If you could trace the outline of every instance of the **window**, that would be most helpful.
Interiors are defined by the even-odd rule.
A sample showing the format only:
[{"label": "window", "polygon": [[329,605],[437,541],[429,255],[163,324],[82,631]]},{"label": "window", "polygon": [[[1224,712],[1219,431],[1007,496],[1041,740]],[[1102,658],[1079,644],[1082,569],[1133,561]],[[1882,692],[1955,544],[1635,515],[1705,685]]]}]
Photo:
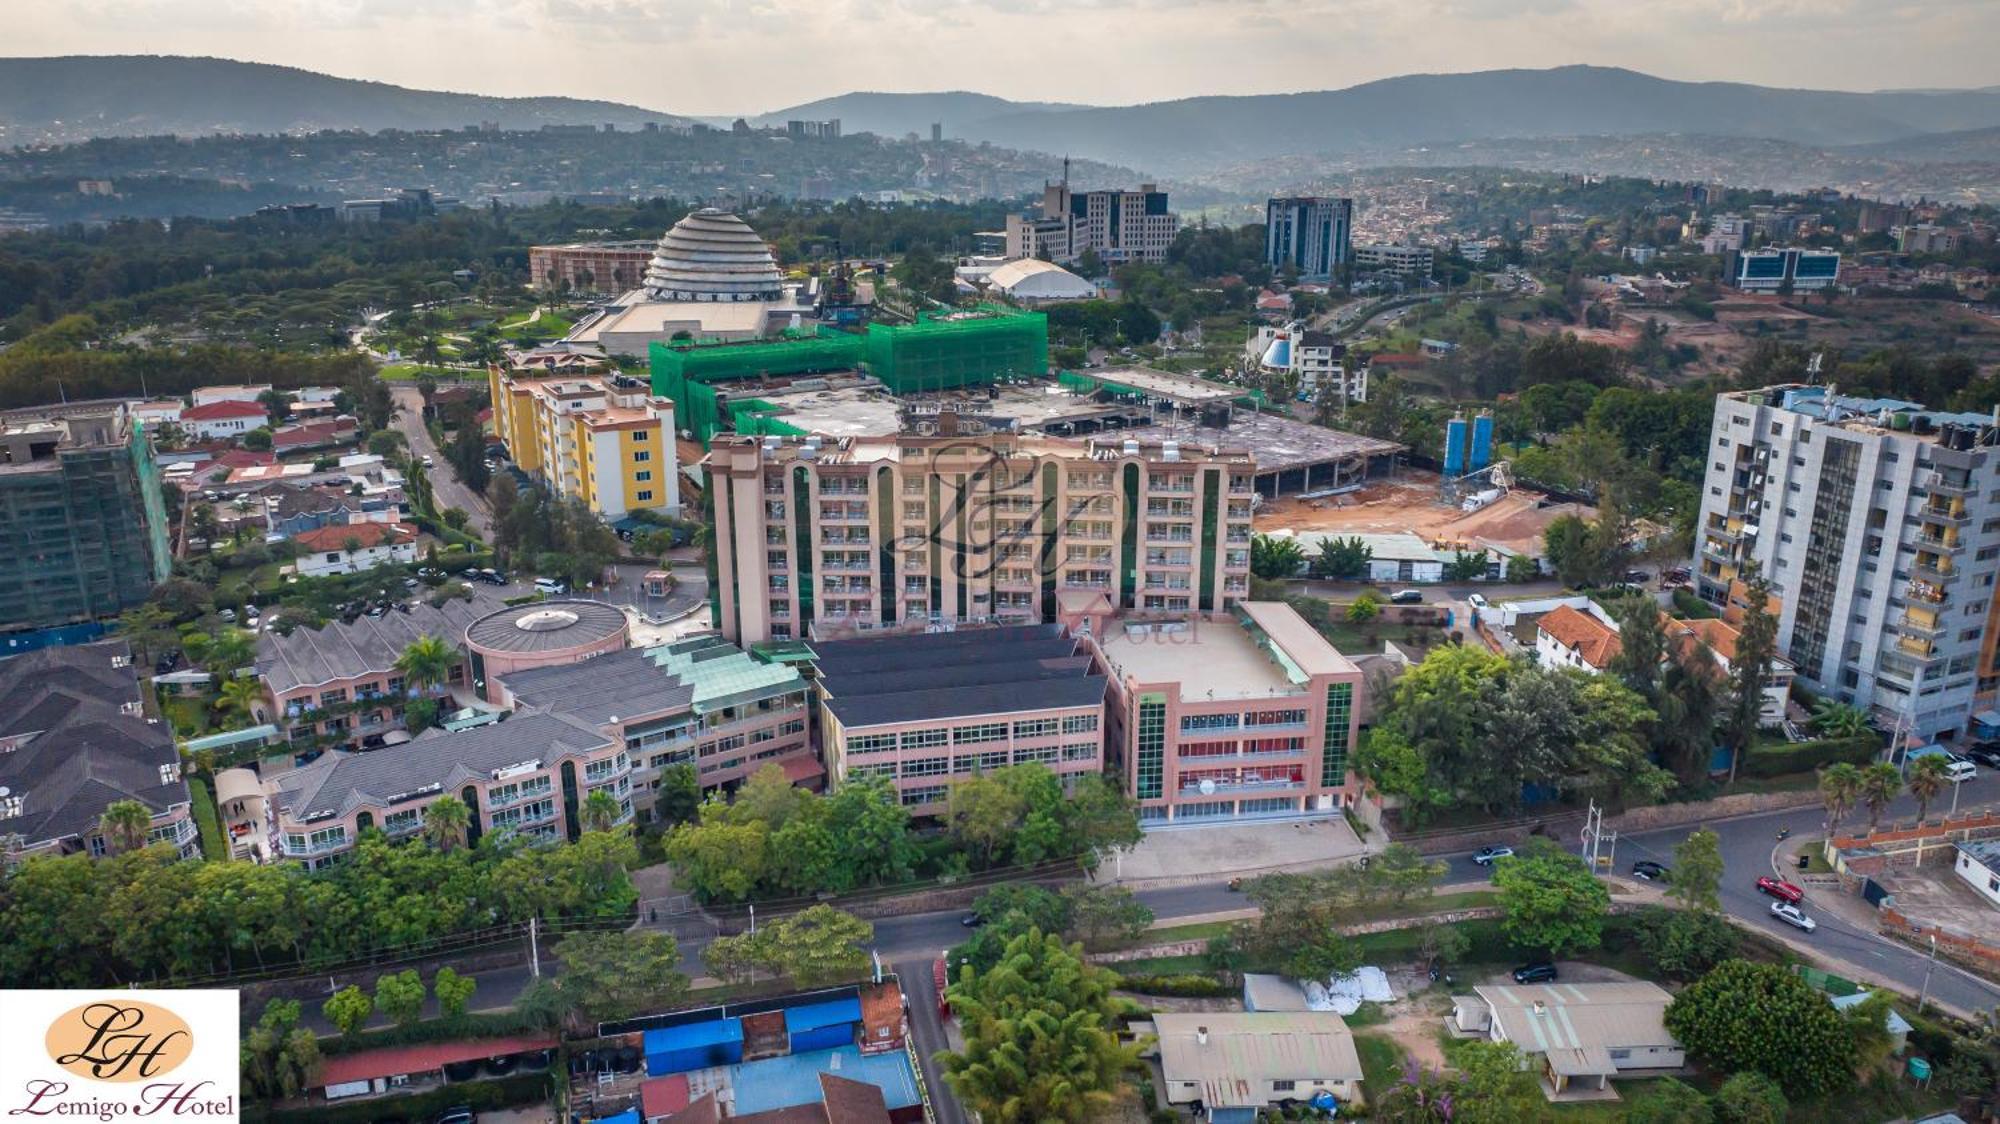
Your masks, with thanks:
[{"label": "window", "polygon": [[652,478],[652,474],[650,470],[642,470],[635,473],[635,480],[639,482],[649,482]]},{"label": "window", "polygon": [[632,459],[635,463],[642,462],[646,462],[650,460],[650,450],[637,450],[632,453]]},{"label": "window", "polygon": [[900,738],[900,746],[904,749],[921,748],[945,744],[948,739],[948,731],[941,729],[933,729],[903,733]]},{"label": "window", "polygon": [[633,440],[636,442],[647,442],[650,438],[650,431],[642,430],[633,432]]},{"label": "window", "polygon": [[636,500],[641,503],[650,502],[653,498],[653,492],[650,490],[642,490],[636,493]]},{"label": "window", "polygon": [[898,738],[896,734],[872,734],[852,737],[848,739],[846,751],[853,754],[861,754],[893,750],[897,748]]},{"label": "window", "polygon": [[1058,719],[1049,719],[1026,720],[1013,722],[1013,737],[1017,739],[1039,738],[1053,735],[1057,733],[1060,726]]},{"label": "window", "polygon": [[1143,800],[1162,797],[1164,788],[1164,745],[1166,738],[1166,708],[1164,695],[1148,694],[1140,697],[1137,710],[1135,772],[1137,798]]},{"label": "window", "polygon": [[954,744],[965,744],[1005,740],[1008,736],[1008,725],[1004,723],[988,723],[954,728],[951,733]]},{"label": "window", "polygon": [[907,761],[902,766],[901,775],[905,777],[917,777],[943,775],[950,771],[949,758],[939,757]]},{"label": "window", "polygon": [[1094,732],[1098,729],[1099,723],[1098,715],[1094,714],[1071,716],[1062,719],[1062,733],[1067,734]]},{"label": "window", "polygon": [[1273,1079],[1271,1083],[1272,1090],[1275,1092],[1292,1092],[1296,1087],[1296,1081],[1292,1079]]},{"label": "window", "polygon": [[1069,762],[1091,760],[1097,756],[1099,748],[1095,743],[1086,742],[1069,744],[1062,747],[1062,760]]}]

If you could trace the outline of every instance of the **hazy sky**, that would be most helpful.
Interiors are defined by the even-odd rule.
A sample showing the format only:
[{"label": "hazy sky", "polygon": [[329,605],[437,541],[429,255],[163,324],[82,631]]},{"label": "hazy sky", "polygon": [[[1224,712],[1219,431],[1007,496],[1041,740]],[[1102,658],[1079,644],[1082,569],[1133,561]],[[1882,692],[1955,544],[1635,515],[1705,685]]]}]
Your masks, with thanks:
[{"label": "hazy sky", "polygon": [[416,87],[508,95],[553,94],[605,98],[687,115],[759,112],[845,91],[971,89],[1019,99],[1119,104],[1209,93],[1253,93],[1335,88],[1399,74],[1589,63],[1624,66],[1671,78],[1841,89],[2000,85],[2000,2],[1993,0],[1056,0],[11,0],[1,52],[14,55],[182,53],[269,62]]}]

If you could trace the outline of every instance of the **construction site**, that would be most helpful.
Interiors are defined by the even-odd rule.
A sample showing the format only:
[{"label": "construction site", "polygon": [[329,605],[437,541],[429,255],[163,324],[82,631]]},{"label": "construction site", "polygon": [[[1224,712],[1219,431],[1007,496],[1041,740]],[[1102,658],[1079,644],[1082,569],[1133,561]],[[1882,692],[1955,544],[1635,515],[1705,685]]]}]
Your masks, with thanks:
[{"label": "construction site", "polygon": [[1519,554],[1539,558],[1543,552],[1542,537],[1550,523],[1566,514],[1593,519],[1597,510],[1587,505],[1555,501],[1530,489],[1514,488],[1474,511],[1440,501],[1441,477],[1432,471],[1403,467],[1388,478],[1372,480],[1356,490],[1319,498],[1284,497],[1264,502],[1255,514],[1258,532],[1288,531],[1303,537],[1407,533],[1416,535],[1440,550],[1489,550],[1508,556]]}]

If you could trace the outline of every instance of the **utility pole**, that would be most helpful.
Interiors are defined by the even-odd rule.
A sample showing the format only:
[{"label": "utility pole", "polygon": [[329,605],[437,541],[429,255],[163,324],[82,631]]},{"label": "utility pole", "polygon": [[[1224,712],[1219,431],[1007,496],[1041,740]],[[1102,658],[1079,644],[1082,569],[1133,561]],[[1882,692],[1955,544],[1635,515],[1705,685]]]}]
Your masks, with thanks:
[{"label": "utility pole", "polygon": [[531,916],[529,923],[529,932],[531,972],[533,978],[539,979],[541,975],[539,962],[538,945],[538,918]]},{"label": "utility pole", "polygon": [[1932,975],[1936,961],[1937,937],[1933,932],[1930,936],[1930,954],[1928,960],[1917,1013],[1921,1015],[1926,1007]]}]

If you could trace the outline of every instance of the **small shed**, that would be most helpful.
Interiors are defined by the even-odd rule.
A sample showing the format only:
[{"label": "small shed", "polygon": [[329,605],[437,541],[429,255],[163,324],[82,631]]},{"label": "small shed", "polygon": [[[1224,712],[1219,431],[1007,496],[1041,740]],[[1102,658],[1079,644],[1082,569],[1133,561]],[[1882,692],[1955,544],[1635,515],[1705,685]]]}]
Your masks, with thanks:
[{"label": "small shed", "polygon": [[[1892,1053],[1899,1056],[1905,1052],[1912,1025],[1892,1008],[1885,1015],[1885,1025],[1892,1042]],[[1830,997],[1830,1001],[1836,1009],[1844,1012],[1867,1001],[1875,993],[1869,992],[1857,992],[1847,996]]]},{"label": "small shed", "polygon": [[743,1049],[743,1028],[738,1018],[721,1018],[646,1031],[642,1039],[648,1076],[661,1076],[741,1062]]},{"label": "small shed", "polygon": [[1256,1012],[1287,1011],[1305,1011],[1310,1009],[1303,989],[1294,981],[1273,974],[1245,973],[1243,980],[1243,1001],[1246,1010]]},{"label": "small shed", "polygon": [[862,1019],[862,1010],[858,997],[848,997],[834,1000],[785,1009],[785,1024],[793,1053],[838,1048],[855,1044],[857,1031]]}]

